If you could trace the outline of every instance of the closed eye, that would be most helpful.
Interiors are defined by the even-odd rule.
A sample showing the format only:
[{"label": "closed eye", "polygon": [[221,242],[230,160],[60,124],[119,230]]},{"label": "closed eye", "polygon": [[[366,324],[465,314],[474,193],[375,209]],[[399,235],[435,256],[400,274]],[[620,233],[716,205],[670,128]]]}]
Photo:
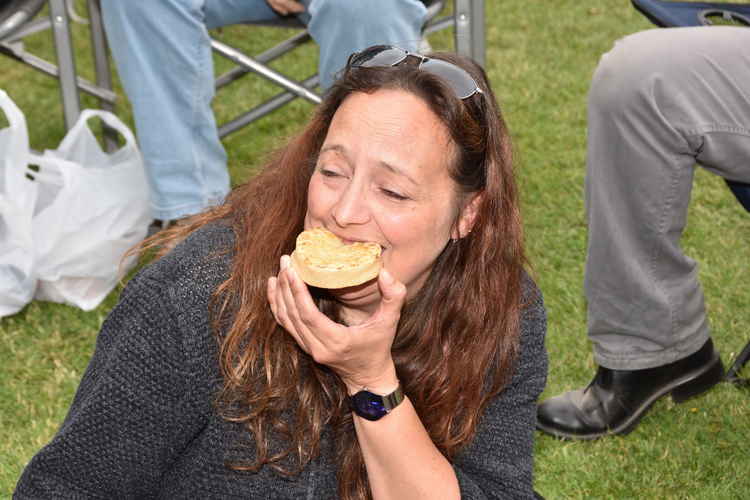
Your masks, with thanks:
[{"label": "closed eye", "polygon": [[410,198],[399,193],[392,191],[388,189],[381,188],[381,192],[387,196],[395,200],[402,201],[407,200]]},{"label": "closed eye", "polygon": [[321,174],[322,175],[326,177],[338,177],[342,176],[340,173],[335,171],[323,168],[319,169],[319,170]]}]

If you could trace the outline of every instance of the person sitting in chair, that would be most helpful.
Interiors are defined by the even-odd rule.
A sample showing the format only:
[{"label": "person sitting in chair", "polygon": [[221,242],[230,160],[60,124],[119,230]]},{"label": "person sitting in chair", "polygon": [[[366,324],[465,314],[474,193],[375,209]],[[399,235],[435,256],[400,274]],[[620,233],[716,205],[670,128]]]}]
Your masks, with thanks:
[{"label": "person sitting in chair", "polygon": [[670,394],[677,403],[704,392],[723,379],[723,366],[711,339],[695,262],[684,254],[678,243],[685,227],[695,164],[732,181],[750,182],[750,29],[738,27],[697,27],[647,30],[624,38],[603,56],[593,78],[589,96],[586,195],[589,234],[584,289],[588,303],[588,332],[599,368],[589,386],[547,399],[538,408],[538,430],[563,438],[588,439],[630,432],[656,400]]},{"label": "person sitting in chair", "polygon": [[[306,24],[312,37],[320,46],[319,68],[320,84],[325,91],[331,84],[336,71],[343,67],[349,54],[375,44],[396,44],[415,51],[420,41],[427,8],[418,0],[262,0],[102,0],[102,13],[108,39],[124,88],[133,108],[137,135],[149,181],[153,215],[162,225],[198,212],[221,201],[229,191],[230,185],[226,154],[220,141],[211,103],[214,93],[214,72],[209,29],[239,23],[274,19],[286,15],[295,15]],[[252,28],[248,28],[248,36],[253,36]]]}]

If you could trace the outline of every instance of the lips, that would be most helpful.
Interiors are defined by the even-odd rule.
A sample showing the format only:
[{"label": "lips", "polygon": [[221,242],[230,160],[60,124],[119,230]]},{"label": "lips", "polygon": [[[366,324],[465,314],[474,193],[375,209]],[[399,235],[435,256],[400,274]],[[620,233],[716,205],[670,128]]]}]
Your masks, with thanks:
[{"label": "lips", "polygon": [[[375,241],[369,239],[363,238],[350,238],[330,229],[331,228],[325,228],[336,236],[344,243],[348,245],[360,242],[362,243],[373,242]],[[383,244],[378,244],[381,246],[381,250],[385,250],[386,248]]]}]

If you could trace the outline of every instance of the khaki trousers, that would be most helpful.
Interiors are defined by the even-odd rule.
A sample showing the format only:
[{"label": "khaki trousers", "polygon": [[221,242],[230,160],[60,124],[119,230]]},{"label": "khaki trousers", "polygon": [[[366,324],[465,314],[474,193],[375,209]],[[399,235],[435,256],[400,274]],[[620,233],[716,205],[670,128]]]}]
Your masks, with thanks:
[{"label": "khaki trousers", "polygon": [[661,28],[641,32],[618,41],[610,52],[603,56],[595,73],[589,95],[586,199],[589,233],[585,279],[585,289],[588,302],[588,334],[593,343],[596,363],[611,369],[641,369],[663,365],[692,354],[710,337],[696,262],[684,254],[678,243],[685,227],[695,165],[728,179],[750,183],[750,29],[739,27]]}]

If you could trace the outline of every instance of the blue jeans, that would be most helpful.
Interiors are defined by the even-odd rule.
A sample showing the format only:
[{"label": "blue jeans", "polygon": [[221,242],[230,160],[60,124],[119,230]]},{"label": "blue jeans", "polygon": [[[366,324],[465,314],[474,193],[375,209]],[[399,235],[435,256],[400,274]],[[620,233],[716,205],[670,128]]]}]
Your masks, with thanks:
[{"label": "blue jeans", "polygon": [[[106,31],[122,83],[133,107],[138,141],[143,155],[150,184],[154,219],[171,220],[196,213],[223,200],[230,188],[225,151],[219,139],[211,104],[214,93],[214,73],[208,29],[249,21],[274,19],[277,15],[264,0],[102,0],[102,7]],[[335,73],[344,66],[349,54],[374,44],[387,43],[414,50],[419,43],[426,10],[419,0],[303,0],[308,10],[299,17],[307,24],[312,37],[320,46],[319,71],[323,89],[331,85]]]}]

